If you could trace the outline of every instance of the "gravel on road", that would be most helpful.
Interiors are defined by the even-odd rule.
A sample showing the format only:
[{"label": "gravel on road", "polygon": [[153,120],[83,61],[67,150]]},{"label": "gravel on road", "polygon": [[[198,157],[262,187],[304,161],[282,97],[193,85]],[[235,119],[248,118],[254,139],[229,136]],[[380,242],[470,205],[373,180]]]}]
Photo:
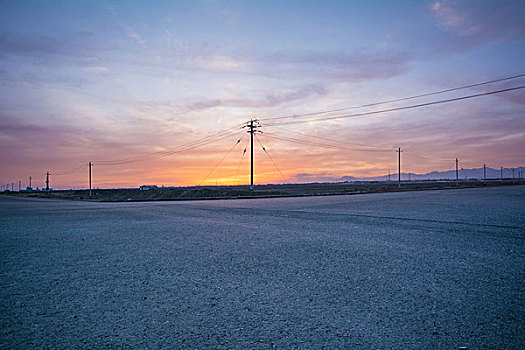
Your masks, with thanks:
[{"label": "gravel on road", "polygon": [[0,197],[0,348],[184,348],[301,349],[338,348],[457,349],[463,345],[471,349],[525,349],[525,244],[525,186],[503,187],[340,196],[179,202],[101,203],[23,198]]}]

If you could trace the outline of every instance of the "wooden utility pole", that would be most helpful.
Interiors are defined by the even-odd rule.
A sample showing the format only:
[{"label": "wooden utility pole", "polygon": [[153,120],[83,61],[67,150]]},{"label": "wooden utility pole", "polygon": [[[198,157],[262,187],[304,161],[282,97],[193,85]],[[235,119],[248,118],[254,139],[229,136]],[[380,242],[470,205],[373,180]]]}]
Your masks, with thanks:
[{"label": "wooden utility pole", "polygon": [[251,145],[251,176],[250,189],[253,190],[253,173],[254,169],[253,162],[253,153],[254,155],[253,148],[254,131],[254,127],[253,120],[254,119],[250,120],[250,132],[249,130],[251,141],[250,139]]},{"label": "wooden utility pole", "polygon": [[92,196],[92,163],[90,160],[89,165],[89,197],[91,200]]},{"label": "wooden utility pole", "polygon": [[46,172],[46,191],[49,192],[49,177],[50,173],[48,172]]},{"label": "wooden utility pole", "polygon": [[483,178],[485,182],[486,180],[486,166],[485,162],[483,167],[484,171],[484,177]]},{"label": "wooden utility pole", "polygon": [[459,162],[457,158],[456,159],[456,187],[459,187],[459,177],[458,162]]},{"label": "wooden utility pole", "polygon": [[257,128],[261,126],[259,124],[257,119],[252,119],[247,123],[246,127],[248,127],[248,131],[246,131],[250,134],[251,150],[251,173],[250,190],[254,190],[254,149],[253,145],[254,139],[254,132],[255,134]]},{"label": "wooden utility pole", "polygon": [[398,186],[400,189],[401,185],[401,152],[402,152],[401,148],[397,148],[399,149],[395,152],[398,152]]}]

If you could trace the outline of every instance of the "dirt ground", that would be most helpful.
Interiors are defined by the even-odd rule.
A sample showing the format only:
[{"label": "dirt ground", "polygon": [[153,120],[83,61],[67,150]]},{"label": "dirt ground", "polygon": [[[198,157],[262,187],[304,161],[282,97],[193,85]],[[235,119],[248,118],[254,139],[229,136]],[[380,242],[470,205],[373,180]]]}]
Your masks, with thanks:
[{"label": "dirt ground", "polygon": [[525,180],[507,180],[503,182],[497,180],[477,181],[460,182],[458,187],[455,181],[423,181],[403,182],[399,188],[397,182],[353,182],[331,183],[289,184],[279,184],[257,185],[251,191],[249,186],[209,186],[187,187],[168,187],[146,190],[141,190],[137,188],[123,189],[100,189],[92,190],[91,199],[88,190],[63,190],[23,192],[4,192],[0,194],[17,196],[79,200],[106,201],[148,201],[181,200],[224,199],[255,198],[282,197],[317,196],[330,195],[343,195],[365,193],[375,193],[422,190],[436,190],[440,189],[486,187],[525,184]]}]

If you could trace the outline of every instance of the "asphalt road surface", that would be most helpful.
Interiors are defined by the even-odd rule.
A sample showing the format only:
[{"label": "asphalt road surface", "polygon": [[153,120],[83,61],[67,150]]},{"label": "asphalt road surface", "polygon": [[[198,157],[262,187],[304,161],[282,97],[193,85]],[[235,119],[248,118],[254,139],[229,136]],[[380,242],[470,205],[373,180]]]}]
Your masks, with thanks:
[{"label": "asphalt road surface", "polygon": [[463,345],[471,349],[523,349],[525,345],[525,186],[324,197],[178,202],[96,203],[38,199],[0,197],[0,348],[184,348],[301,349],[340,348],[457,349]]}]

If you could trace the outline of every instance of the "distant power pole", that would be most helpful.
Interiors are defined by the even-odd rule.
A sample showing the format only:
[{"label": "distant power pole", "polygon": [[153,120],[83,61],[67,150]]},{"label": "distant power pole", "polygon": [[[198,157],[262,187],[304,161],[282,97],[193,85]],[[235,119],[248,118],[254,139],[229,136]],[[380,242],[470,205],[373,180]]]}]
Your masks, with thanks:
[{"label": "distant power pole", "polygon": [[515,170],[516,169],[512,168],[512,178],[515,179]]},{"label": "distant power pole", "polygon": [[501,165],[500,174],[501,182],[503,182],[503,168]]},{"label": "distant power pole", "polygon": [[401,152],[402,152],[401,148],[397,148],[399,149],[396,151],[398,154],[398,186],[400,189],[401,185]]},{"label": "distant power pole", "polygon": [[13,193],[14,189],[14,184],[12,181],[11,186],[11,190]]},{"label": "distant power pole", "polygon": [[21,182],[19,179],[19,187],[18,185],[19,188],[18,190],[20,193],[21,189]]},{"label": "distant power pole", "polygon": [[92,197],[92,163],[90,160],[89,165],[89,194],[90,200]]},{"label": "distant power pole", "polygon": [[459,161],[456,157],[456,187],[459,187],[459,176],[458,163]]},{"label": "distant power pole", "polygon": [[29,186],[31,189],[32,186],[31,181],[32,179],[30,175],[29,178]]},{"label": "distant power pole", "polygon": [[48,172],[46,172],[46,191],[50,192],[49,191],[49,177],[50,173]]},{"label": "distant power pole", "polygon": [[255,133],[257,128],[261,126],[259,124],[257,119],[251,119],[247,124],[245,127],[248,127],[248,131],[246,131],[250,134],[251,150],[251,176],[250,189],[253,190],[254,188],[254,180],[253,182],[254,174],[254,160],[253,162],[254,154],[254,149],[253,145],[254,133]]},{"label": "distant power pole", "polygon": [[484,175],[483,178],[485,182],[486,180],[486,166],[485,162],[483,167],[484,171]]}]

